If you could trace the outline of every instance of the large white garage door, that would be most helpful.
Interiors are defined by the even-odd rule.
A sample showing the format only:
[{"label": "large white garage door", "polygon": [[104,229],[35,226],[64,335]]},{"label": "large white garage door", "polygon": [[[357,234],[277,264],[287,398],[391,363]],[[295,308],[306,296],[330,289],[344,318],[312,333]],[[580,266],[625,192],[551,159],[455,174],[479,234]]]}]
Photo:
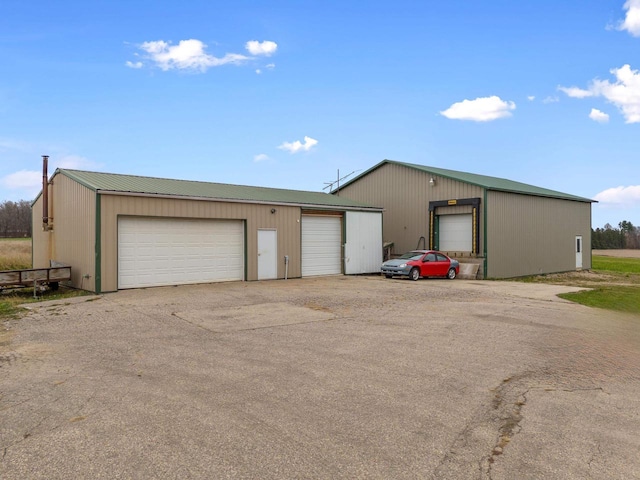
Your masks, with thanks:
[{"label": "large white garage door", "polygon": [[306,216],[302,215],[302,276],[342,274],[341,261],[341,229],[342,225],[341,217],[333,216]]},{"label": "large white garage door", "polygon": [[244,279],[244,227],[242,221],[234,220],[176,219],[160,218],[121,217],[118,220],[118,288],[122,289],[155,286],[213,282]]},{"label": "large white garage door", "polygon": [[473,234],[472,225],[472,214],[455,214],[453,215],[443,215],[439,216],[439,250],[447,252],[472,252],[472,238]]}]

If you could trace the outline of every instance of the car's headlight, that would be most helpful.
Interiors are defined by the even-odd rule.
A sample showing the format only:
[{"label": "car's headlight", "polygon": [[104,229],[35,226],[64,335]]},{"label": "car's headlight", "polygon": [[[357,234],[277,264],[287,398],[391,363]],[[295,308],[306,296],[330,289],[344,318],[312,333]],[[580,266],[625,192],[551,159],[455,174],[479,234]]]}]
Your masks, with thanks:
[{"label": "car's headlight", "polygon": [[399,268],[404,268],[408,265],[405,263],[404,263],[400,265],[399,264]]}]

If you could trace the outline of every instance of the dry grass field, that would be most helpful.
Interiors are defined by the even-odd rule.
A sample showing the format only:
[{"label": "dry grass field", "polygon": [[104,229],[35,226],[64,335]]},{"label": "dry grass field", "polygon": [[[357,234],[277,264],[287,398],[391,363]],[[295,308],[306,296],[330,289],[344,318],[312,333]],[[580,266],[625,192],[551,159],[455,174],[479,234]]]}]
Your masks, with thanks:
[{"label": "dry grass field", "polygon": [[594,256],[620,257],[625,258],[640,258],[640,249],[609,249],[605,250],[593,250],[592,252]]},{"label": "dry grass field", "polygon": [[32,264],[32,243],[30,238],[10,239],[1,238],[0,241],[0,270],[11,270],[31,268]]}]

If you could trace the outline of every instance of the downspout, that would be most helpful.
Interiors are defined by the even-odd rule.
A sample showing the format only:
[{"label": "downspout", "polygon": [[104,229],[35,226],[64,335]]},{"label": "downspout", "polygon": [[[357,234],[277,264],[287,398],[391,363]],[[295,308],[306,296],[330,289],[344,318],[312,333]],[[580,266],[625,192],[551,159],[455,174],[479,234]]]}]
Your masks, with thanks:
[{"label": "downspout", "polygon": [[486,189],[484,189],[483,214],[483,244],[484,266],[484,279],[488,279],[487,265],[488,267],[487,254],[487,209],[488,211],[487,205],[487,201],[488,195]]},{"label": "downspout", "polygon": [[589,203],[589,216],[590,220],[589,224],[590,224],[589,230],[590,232],[590,246],[589,250],[590,254],[590,266],[589,270],[593,270],[593,238],[592,217],[592,203]]},{"label": "downspout", "polygon": [[284,279],[287,280],[288,278],[289,257],[288,255],[287,255],[284,256],[285,266],[285,274]]},{"label": "downspout", "polygon": [[97,294],[102,294],[102,288],[101,261],[102,257],[101,252],[101,197],[100,193],[96,193],[95,200],[95,265],[94,269],[95,273],[94,284],[94,292]]}]

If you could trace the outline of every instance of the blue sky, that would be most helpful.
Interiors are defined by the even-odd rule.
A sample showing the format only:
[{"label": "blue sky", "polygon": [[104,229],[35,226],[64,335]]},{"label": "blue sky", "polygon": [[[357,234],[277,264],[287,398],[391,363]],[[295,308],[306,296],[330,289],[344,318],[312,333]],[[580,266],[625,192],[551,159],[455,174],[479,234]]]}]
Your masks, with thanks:
[{"label": "blue sky", "polygon": [[317,1],[224,2],[206,1],[1,1],[0,6],[0,200],[33,199],[40,189],[42,154],[50,155],[50,172],[59,167],[128,174],[319,191],[338,174],[365,171],[383,158],[501,177],[599,200],[593,207],[593,227],[628,220],[640,226],[640,0],[542,1]]}]

